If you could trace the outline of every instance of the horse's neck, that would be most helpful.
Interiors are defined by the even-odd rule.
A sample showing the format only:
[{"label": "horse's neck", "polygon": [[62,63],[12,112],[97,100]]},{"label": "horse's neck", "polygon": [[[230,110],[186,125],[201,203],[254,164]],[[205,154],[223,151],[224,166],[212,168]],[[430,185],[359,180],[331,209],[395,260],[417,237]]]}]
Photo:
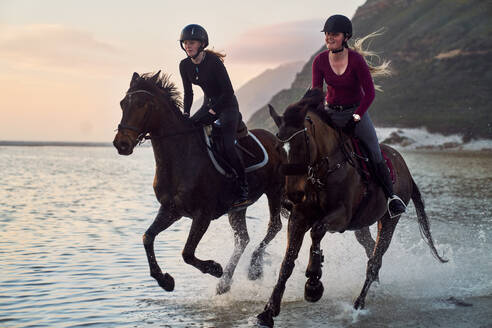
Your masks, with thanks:
[{"label": "horse's neck", "polygon": [[321,157],[327,156],[333,154],[337,149],[339,145],[339,137],[337,131],[323,121],[322,121],[320,117],[315,114],[310,114],[314,124],[316,136],[315,136],[318,153],[318,156]]},{"label": "horse's neck", "polygon": [[205,154],[203,141],[200,138],[200,130],[192,131],[194,127],[189,121],[183,118],[178,118],[174,113],[170,113],[165,117],[160,117],[158,121],[158,125],[151,134],[157,136],[152,139],[152,145],[157,168],[157,171],[162,170],[170,170],[175,177],[182,174],[188,174],[192,168],[197,168],[200,164],[200,157]]}]

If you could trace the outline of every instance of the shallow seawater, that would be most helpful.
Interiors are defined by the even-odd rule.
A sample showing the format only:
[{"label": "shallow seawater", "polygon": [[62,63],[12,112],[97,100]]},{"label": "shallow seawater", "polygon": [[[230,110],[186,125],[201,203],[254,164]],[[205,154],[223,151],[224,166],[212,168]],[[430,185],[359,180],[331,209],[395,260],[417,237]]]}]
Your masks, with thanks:
[{"label": "shallow seawater", "polygon": [[[247,270],[252,251],[264,236],[268,222],[266,199],[262,198],[248,210],[248,227],[251,240],[238,266],[231,291],[221,296],[214,295],[217,280],[184,263],[181,256],[191,220],[183,218],[158,236],[155,243],[156,256],[161,268],[174,276],[177,288],[171,293],[163,291],[150,276],[141,237],[156,215],[159,206],[153,194],[154,161],[151,148],[141,146],[129,157],[121,157],[111,147],[0,147],[0,327],[252,327],[267,301],[277,278],[286,243],[286,219],[283,229],[267,249],[264,277],[258,281],[248,281]],[[318,303],[309,303],[303,300],[306,267],[310,240],[307,236],[284,296],[281,314],[274,320],[277,327],[492,327],[492,154],[476,152],[430,152],[404,151],[404,157],[425,199],[434,239],[438,250],[450,262],[442,264],[435,260],[420,236],[413,204],[399,223],[392,243],[383,260],[379,284],[373,285],[367,297],[365,310],[354,311],[351,304],[362,288],[367,258],[351,232],[327,235],[322,243],[325,258],[322,281],[326,291]],[[197,250],[200,259],[214,259],[224,266],[232,252],[233,238],[226,216],[212,223]]]}]

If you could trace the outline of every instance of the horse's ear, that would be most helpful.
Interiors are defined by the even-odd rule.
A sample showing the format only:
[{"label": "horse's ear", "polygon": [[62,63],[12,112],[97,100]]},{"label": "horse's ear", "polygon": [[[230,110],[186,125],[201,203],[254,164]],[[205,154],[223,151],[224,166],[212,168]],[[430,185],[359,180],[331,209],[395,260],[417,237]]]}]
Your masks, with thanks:
[{"label": "horse's ear", "polygon": [[316,106],[323,102],[324,98],[324,93],[322,89],[320,88],[309,88],[304,95],[303,94],[302,100],[311,105]]},{"label": "horse's ear", "polygon": [[307,98],[311,96],[312,92],[313,89],[310,86],[306,91],[302,98],[300,99],[304,99]]},{"label": "horse's ear", "polygon": [[270,116],[272,117],[274,121],[278,128],[282,123],[282,117],[277,114],[274,108],[271,104],[268,104]]},{"label": "horse's ear", "polygon": [[134,72],[130,83],[130,87],[131,87],[140,79],[140,75],[136,72]]},{"label": "horse's ear", "polygon": [[160,70],[149,80],[155,84],[158,80],[161,72],[161,70]]}]

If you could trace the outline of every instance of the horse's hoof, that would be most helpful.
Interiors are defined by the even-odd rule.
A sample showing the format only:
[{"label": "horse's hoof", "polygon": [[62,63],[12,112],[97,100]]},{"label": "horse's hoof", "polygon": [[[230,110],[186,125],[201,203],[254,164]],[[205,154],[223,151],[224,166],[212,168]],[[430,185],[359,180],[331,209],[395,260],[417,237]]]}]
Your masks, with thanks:
[{"label": "horse's hoof", "polygon": [[266,328],[273,328],[274,324],[274,323],[271,310],[265,310],[264,312],[260,313],[257,317],[257,327]]},{"label": "horse's hoof", "polygon": [[317,302],[322,297],[324,290],[323,284],[318,280],[314,280],[310,278],[311,279],[306,280],[304,297],[306,301],[311,302]]},{"label": "horse's hoof", "polygon": [[156,279],[160,287],[169,292],[174,290],[175,285],[174,278],[170,275],[168,273],[162,274],[161,272],[154,274],[150,275]]},{"label": "horse's hoof", "polygon": [[227,282],[224,280],[220,280],[220,281],[216,288],[216,293],[217,295],[221,295],[226,293],[230,291],[232,282],[233,281],[229,280]]},{"label": "horse's hoof", "polygon": [[358,297],[354,304],[354,308],[355,310],[359,310],[360,308],[360,310],[364,309],[365,305],[365,301],[359,297],[359,299]]},{"label": "horse's hoof", "polygon": [[206,262],[206,269],[202,272],[210,274],[213,276],[218,278],[222,277],[223,273],[223,269],[222,269],[221,265],[211,260],[207,261]]}]

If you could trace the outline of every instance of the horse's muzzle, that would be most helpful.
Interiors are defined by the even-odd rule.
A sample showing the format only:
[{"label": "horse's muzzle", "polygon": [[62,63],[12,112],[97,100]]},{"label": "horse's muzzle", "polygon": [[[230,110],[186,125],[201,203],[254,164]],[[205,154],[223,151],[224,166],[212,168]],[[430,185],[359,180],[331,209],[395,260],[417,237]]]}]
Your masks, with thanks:
[{"label": "horse's muzzle", "polygon": [[134,146],[130,139],[126,136],[122,136],[119,132],[115,137],[113,141],[114,146],[117,150],[120,155],[128,155],[132,154]]}]

